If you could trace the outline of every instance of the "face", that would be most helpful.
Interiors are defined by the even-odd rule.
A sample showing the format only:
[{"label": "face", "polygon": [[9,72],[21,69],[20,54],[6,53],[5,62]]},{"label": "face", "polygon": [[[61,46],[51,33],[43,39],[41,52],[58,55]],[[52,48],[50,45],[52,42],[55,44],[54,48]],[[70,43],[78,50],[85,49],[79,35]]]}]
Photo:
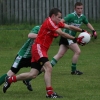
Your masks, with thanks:
[{"label": "face", "polygon": [[82,14],[83,10],[83,6],[82,5],[80,6],[76,6],[75,10],[78,16],[79,15],[80,16]]},{"label": "face", "polygon": [[53,13],[52,17],[52,21],[53,21],[57,24],[61,21],[62,15],[63,14],[59,13],[55,16]]}]

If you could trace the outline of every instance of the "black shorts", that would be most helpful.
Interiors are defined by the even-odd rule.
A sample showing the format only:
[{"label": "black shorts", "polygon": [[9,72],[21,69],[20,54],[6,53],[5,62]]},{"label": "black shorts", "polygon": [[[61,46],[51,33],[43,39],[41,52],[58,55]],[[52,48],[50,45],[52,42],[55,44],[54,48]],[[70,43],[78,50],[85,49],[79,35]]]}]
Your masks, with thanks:
[{"label": "black shorts", "polygon": [[69,45],[68,40],[66,38],[62,37],[60,37],[59,45],[63,44],[64,45]]},{"label": "black shorts", "polygon": [[18,73],[19,70],[24,67],[31,67],[31,57],[27,58],[23,58],[22,56],[17,55],[15,58],[15,59],[11,67],[11,71],[15,73],[15,74]]},{"label": "black shorts", "polygon": [[43,66],[45,62],[49,61],[47,57],[43,57],[39,59],[38,62],[32,62],[31,64],[31,68],[35,68],[36,69],[40,72],[40,71]]}]

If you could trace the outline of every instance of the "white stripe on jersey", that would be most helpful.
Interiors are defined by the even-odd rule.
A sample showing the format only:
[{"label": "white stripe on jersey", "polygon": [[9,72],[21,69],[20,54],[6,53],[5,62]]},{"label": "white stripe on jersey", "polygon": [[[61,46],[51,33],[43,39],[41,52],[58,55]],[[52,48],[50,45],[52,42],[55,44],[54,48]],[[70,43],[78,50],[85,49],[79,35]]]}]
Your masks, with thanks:
[{"label": "white stripe on jersey", "polygon": [[54,28],[58,28],[52,21],[50,17],[49,20],[51,24]]},{"label": "white stripe on jersey", "polygon": [[43,57],[43,53],[42,55],[40,44],[37,44],[37,48],[39,56],[42,57]]}]

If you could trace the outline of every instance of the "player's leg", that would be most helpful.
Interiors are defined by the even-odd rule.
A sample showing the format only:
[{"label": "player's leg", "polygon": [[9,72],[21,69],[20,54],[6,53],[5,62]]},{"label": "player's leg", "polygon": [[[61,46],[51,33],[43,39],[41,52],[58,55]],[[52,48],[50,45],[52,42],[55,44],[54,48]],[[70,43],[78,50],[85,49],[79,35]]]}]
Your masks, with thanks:
[{"label": "player's leg", "polygon": [[67,49],[68,41],[66,38],[60,37],[59,45],[59,49],[57,54],[52,58],[51,63],[52,66],[56,65],[58,60],[62,57],[63,57],[63,56],[66,52],[68,48]]},{"label": "player's leg", "polygon": [[3,92],[5,93],[10,86],[12,82],[17,82],[17,81],[29,79],[36,78],[37,74],[38,76],[39,71],[37,69],[31,68],[31,71],[29,72],[23,73],[16,76],[6,77],[4,86],[3,87]]},{"label": "player's leg", "polygon": [[44,79],[45,81],[47,94],[46,95],[47,98],[62,98],[62,96],[57,95],[53,90],[51,83],[51,77],[52,71],[52,67],[48,59],[49,58],[43,58],[39,61],[42,62],[44,62],[44,66],[43,67],[45,71],[44,75]]},{"label": "player's leg", "polygon": [[0,78],[0,85],[1,85],[5,82],[5,78],[7,75],[8,74],[3,74]]},{"label": "player's leg", "polygon": [[77,43],[71,43],[73,44],[69,45],[69,47],[74,53],[73,58],[72,56],[72,60],[71,71],[72,71],[71,74],[74,75],[79,75],[83,74],[83,73],[77,70],[76,67],[77,62],[80,55],[81,51]]},{"label": "player's leg", "polygon": [[[38,68],[42,68],[43,65],[45,71],[44,72],[44,77],[46,88],[47,93],[46,97],[49,98],[55,98],[53,97],[57,98],[61,97],[59,96],[55,93],[53,91],[52,84],[51,86],[51,81],[52,67],[49,60],[48,61],[47,49],[44,47],[40,45],[37,44],[33,46],[35,47],[32,48],[32,53],[34,54],[31,54],[35,56],[32,56],[32,61],[31,59],[32,62],[37,59],[38,63],[40,67]],[[34,49],[37,48],[36,50]],[[38,49],[37,47],[38,45]],[[35,50],[35,54],[34,52]],[[34,65],[33,66],[34,68]]]},{"label": "player's leg", "polygon": [[[35,78],[39,74],[39,70],[37,68],[40,68],[40,70],[42,69],[40,67],[38,67],[38,63],[36,62],[39,60],[36,61],[35,63],[34,56],[32,57],[32,65],[31,65],[32,68],[31,68],[31,71],[26,73],[23,73],[16,76],[8,77],[8,78],[6,78],[4,86],[3,86],[3,91],[5,93],[6,91],[10,86],[12,82],[20,81],[20,80],[32,79],[32,78]],[[38,54],[38,50],[37,53],[34,54],[34,51],[32,55],[34,54],[35,55],[35,57],[39,57],[36,54]],[[26,63],[24,62],[24,63]],[[34,50],[34,49],[33,49]],[[38,58],[37,59],[38,59]],[[36,68],[35,68],[36,67]]]},{"label": "player's leg", "polygon": [[58,53],[53,57],[51,61],[51,65],[54,66],[57,64],[58,60],[62,58],[66,52],[68,48],[64,45],[62,43],[59,47]]},{"label": "player's leg", "polygon": [[[7,77],[12,76],[18,73],[20,69],[24,67],[28,67],[31,66],[31,57],[27,58],[24,58],[18,55],[15,57],[14,63],[13,63],[11,68],[7,73],[5,76],[4,78],[3,76],[2,83],[3,84],[5,82],[5,77]],[[32,87],[30,83],[30,81],[33,79],[27,79],[29,80],[24,80],[23,83],[28,87],[26,88],[30,91],[33,91]],[[1,79],[0,81],[1,83]]]},{"label": "player's leg", "polygon": [[[22,58],[21,62],[20,60],[19,68],[25,68],[26,66],[26,68],[31,66],[31,57],[27,57],[29,58]],[[26,79],[28,80],[23,80],[23,82],[26,86],[29,91],[33,91],[33,89],[30,81],[33,79]]]},{"label": "player's leg", "polygon": [[[15,75],[15,73],[11,68],[8,72],[0,77],[0,85],[2,85],[5,81],[5,79],[6,77]],[[17,70],[17,69],[16,68],[16,70]]]},{"label": "player's leg", "polygon": [[5,81],[5,77],[14,75],[19,71],[19,67],[16,66],[18,66],[21,59],[20,58],[18,62],[17,63],[18,56],[18,54],[15,58],[14,62],[10,70],[5,74],[0,77],[0,85],[2,85]]},{"label": "player's leg", "polygon": [[[17,70],[14,70],[15,68],[11,67],[11,70],[10,70],[7,72],[7,76],[5,77],[5,79],[3,83],[6,82],[6,81],[8,77],[12,77],[13,75],[15,75],[16,72],[13,72]],[[4,84],[6,88],[9,88],[10,87],[10,84],[9,83]],[[4,91],[6,91],[4,90]],[[18,71],[18,70],[17,71]]]}]

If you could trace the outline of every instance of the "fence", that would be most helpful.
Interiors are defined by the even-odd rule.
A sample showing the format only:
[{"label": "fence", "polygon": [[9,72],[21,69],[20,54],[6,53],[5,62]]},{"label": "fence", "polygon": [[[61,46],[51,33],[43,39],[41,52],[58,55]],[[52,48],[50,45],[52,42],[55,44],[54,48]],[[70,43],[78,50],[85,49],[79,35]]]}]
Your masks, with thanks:
[{"label": "fence", "polygon": [[84,6],[84,12],[83,12],[87,17],[89,19],[96,21],[100,20],[100,0],[0,0],[0,24],[11,23],[21,23],[25,22],[38,24],[42,23],[44,19],[48,16],[49,12],[50,9],[54,7],[58,7],[62,12],[63,17],[67,14],[73,12],[74,10],[74,4],[78,1],[82,2]]}]

